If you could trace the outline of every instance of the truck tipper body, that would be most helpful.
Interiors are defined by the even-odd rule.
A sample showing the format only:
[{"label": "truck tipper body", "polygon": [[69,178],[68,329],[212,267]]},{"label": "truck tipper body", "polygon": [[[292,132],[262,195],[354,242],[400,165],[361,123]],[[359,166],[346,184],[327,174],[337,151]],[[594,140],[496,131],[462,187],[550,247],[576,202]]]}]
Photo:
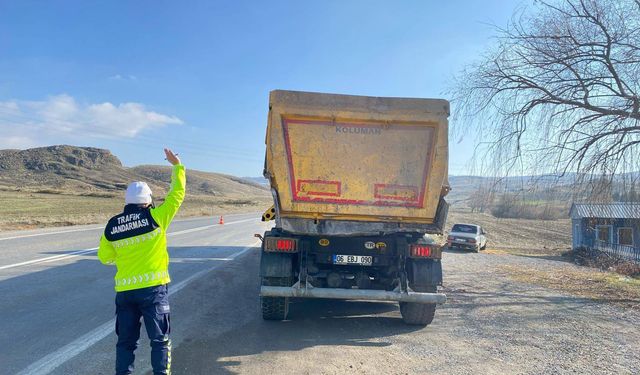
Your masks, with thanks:
[{"label": "truck tipper body", "polygon": [[270,93],[264,174],[270,183],[275,205],[267,217],[275,219],[275,227],[264,234],[261,258],[261,295],[263,318],[285,320],[290,297],[353,299],[399,301],[404,321],[414,324],[430,324],[437,305],[447,298],[436,290],[442,282],[441,249],[427,234],[442,234],[448,207],[444,197],[448,191],[448,101],[438,99],[386,98],[287,91],[277,90]]}]

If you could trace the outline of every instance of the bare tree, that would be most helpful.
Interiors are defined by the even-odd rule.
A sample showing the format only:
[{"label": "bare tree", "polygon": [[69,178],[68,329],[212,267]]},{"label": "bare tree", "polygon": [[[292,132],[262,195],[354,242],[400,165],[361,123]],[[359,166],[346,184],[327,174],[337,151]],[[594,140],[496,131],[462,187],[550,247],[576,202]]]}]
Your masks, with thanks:
[{"label": "bare tree", "polygon": [[481,185],[474,191],[473,191],[469,197],[468,204],[472,212],[477,212],[484,213],[487,209],[491,207],[494,201],[495,193],[493,189]]},{"label": "bare tree", "polygon": [[457,79],[453,91],[454,129],[462,133],[470,128],[479,129],[485,146],[483,150],[488,159],[504,173],[510,173],[514,168],[541,173],[557,173],[576,172],[586,176],[594,173],[612,175],[624,169],[637,169],[640,143],[640,0],[566,0],[562,1],[536,1],[534,6],[521,10],[505,28],[498,28],[495,48],[487,52],[478,63],[468,67]]}]

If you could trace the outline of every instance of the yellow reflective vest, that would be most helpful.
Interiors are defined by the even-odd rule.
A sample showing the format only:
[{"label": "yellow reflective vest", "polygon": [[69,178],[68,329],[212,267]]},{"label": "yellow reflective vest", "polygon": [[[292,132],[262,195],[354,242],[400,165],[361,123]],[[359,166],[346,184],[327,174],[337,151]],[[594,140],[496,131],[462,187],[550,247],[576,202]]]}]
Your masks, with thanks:
[{"label": "yellow reflective vest", "polygon": [[168,270],[169,258],[167,247],[166,231],[175,215],[178,211],[185,197],[186,185],[186,176],[184,166],[180,164],[173,167],[170,190],[164,202],[156,208],[128,211],[114,217],[109,221],[101,238],[97,256],[103,264],[116,264],[117,272],[114,278],[116,292],[138,289],[165,284],[171,282]]}]

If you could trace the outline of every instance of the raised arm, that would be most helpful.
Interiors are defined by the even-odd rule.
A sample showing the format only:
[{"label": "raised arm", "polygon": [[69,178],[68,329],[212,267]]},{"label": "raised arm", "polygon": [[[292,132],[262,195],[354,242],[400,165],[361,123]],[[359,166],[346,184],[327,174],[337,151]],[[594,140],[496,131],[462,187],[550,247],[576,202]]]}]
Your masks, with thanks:
[{"label": "raised arm", "polygon": [[184,199],[186,190],[186,175],[185,168],[181,163],[180,159],[170,149],[164,149],[167,161],[169,161],[173,166],[170,189],[163,203],[158,207],[151,210],[151,213],[154,219],[162,228],[166,230],[175,215],[178,211]]}]

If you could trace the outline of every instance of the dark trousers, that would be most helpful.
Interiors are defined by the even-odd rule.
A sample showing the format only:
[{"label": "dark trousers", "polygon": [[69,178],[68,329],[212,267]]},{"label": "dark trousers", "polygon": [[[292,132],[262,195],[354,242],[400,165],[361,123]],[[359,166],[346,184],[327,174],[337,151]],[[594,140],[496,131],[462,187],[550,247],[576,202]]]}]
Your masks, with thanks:
[{"label": "dark trousers", "polygon": [[116,333],[118,337],[116,349],[116,375],[131,374],[134,368],[135,351],[138,346],[140,334],[141,322],[142,318],[150,341],[151,349],[151,361],[154,374],[170,374],[171,354],[171,342],[169,338],[170,328],[170,313],[167,284],[146,288],[116,293]]}]

